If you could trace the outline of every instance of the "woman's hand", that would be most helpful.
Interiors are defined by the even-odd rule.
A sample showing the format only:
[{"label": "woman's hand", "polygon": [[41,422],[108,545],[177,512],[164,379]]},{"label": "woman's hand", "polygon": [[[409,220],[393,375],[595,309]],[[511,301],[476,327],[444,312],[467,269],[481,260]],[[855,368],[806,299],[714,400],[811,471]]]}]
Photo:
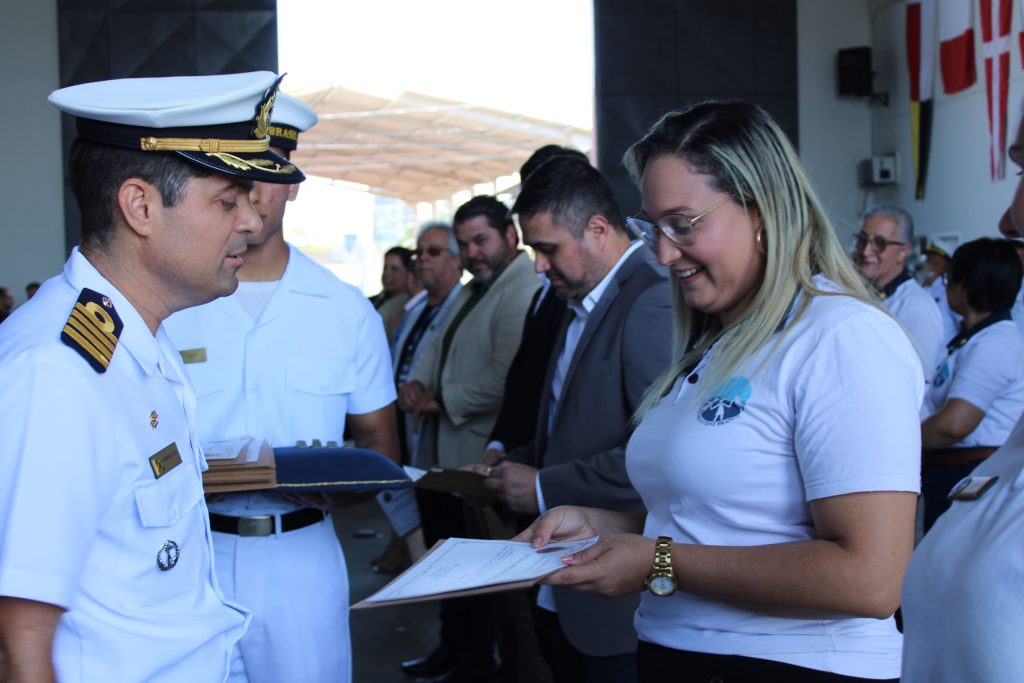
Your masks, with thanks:
[{"label": "woman's hand", "polygon": [[602,538],[597,544],[561,559],[569,566],[547,577],[543,582],[551,585],[567,587],[580,591],[594,593],[611,599],[637,593],[643,590],[652,566],[655,550],[655,540],[634,534],[618,534]]},{"label": "woman's hand", "polygon": [[581,507],[569,506],[562,506],[553,509],[537,518],[530,526],[512,539],[514,541],[530,542],[534,548],[541,548],[550,541],[580,540],[592,537],[599,534],[590,523],[587,514],[591,509]]},{"label": "woman's hand", "polygon": [[560,506],[546,512],[512,540],[531,542],[534,548],[539,548],[552,541],[580,540],[597,536],[630,533],[641,533],[645,515],[615,512],[593,508],[573,506]]}]

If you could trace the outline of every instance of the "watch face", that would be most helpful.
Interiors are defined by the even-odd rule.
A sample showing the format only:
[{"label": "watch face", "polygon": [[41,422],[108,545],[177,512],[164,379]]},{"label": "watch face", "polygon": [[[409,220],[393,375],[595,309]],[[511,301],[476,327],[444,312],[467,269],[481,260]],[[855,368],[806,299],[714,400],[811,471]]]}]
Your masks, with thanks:
[{"label": "watch face", "polygon": [[675,592],[677,585],[675,580],[669,576],[661,575],[651,578],[648,585],[651,592],[657,596],[668,596]]}]

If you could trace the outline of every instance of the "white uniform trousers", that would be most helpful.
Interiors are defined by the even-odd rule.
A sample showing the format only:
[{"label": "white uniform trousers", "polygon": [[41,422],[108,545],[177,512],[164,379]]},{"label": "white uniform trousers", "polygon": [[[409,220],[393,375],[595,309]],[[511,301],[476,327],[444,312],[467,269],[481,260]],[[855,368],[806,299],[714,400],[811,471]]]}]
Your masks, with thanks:
[{"label": "white uniform trousers", "polygon": [[351,647],[348,621],[349,591],[345,560],[331,520],[328,516],[324,521],[297,530],[264,537],[248,537],[214,532],[213,537],[217,577],[224,595],[252,610],[253,618],[248,630],[233,652],[229,683],[350,683],[352,678]]}]

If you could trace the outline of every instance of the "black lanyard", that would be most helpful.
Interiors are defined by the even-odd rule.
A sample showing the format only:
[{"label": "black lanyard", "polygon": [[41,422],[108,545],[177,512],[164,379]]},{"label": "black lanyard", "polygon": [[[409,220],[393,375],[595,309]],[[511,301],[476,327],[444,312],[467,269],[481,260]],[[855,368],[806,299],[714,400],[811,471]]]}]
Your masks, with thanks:
[{"label": "black lanyard", "polygon": [[904,270],[903,272],[887,285],[879,290],[879,299],[884,301],[893,295],[898,287],[911,278],[911,277],[908,271]]},{"label": "black lanyard", "polygon": [[957,350],[965,345],[971,338],[984,329],[1002,321],[1011,319],[1011,313],[1009,309],[999,310],[994,312],[972,327],[957,334],[947,345],[947,357]]}]

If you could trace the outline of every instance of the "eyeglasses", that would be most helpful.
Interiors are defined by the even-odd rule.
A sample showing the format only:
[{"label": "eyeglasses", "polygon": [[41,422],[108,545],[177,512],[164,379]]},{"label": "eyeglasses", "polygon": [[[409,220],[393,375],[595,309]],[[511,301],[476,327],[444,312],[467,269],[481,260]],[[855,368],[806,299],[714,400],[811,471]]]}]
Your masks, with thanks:
[{"label": "eyeglasses", "polygon": [[436,258],[448,250],[443,247],[432,245],[425,247],[418,247],[414,253],[417,258],[423,257],[424,252],[430,256]]},{"label": "eyeglasses", "polygon": [[736,197],[738,193],[734,193],[692,219],[682,214],[668,214],[653,222],[636,216],[628,217],[626,222],[640,237],[643,242],[655,252],[658,248],[659,234],[663,234],[673,243],[683,246],[692,246],[696,241],[696,230],[698,222],[714,210]]},{"label": "eyeglasses", "polygon": [[870,236],[863,232],[859,232],[855,237],[855,247],[857,252],[862,252],[869,242],[870,242],[878,253],[884,252],[890,245],[905,245],[907,242],[889,240],[879,235],[874,236]]}]

